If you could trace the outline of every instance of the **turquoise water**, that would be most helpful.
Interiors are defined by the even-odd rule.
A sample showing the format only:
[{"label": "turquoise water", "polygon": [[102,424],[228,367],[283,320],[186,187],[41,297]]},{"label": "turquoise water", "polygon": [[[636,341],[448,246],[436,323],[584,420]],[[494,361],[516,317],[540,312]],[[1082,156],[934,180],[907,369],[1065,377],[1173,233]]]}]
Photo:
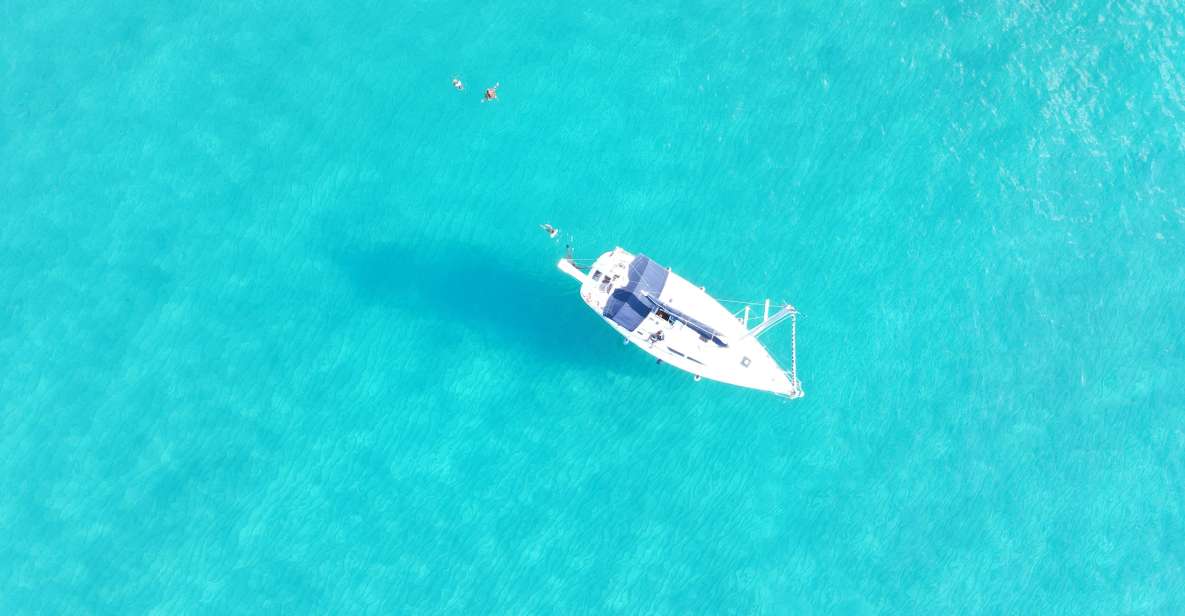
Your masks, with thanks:
[{"label": "turquoise water", "polygon": [[[0,12],[0,555],[0,613],[221,613],[1114,614],[1185,612],[1185,327],[1185,12],[1179,3],[584,3],[540,8],[539,3],[12,2]],[[554,222],[587,258],[618,245],[648,254],[722,297],[788,299],[800,308],[799,370],[808,396],[795,402],[692,379],[620,344],[553,266],[562,249],[536,227]],[[499,102],[481,104],[480,89],[500,81]],[[787,359],[788,329],[770,342]]]}]

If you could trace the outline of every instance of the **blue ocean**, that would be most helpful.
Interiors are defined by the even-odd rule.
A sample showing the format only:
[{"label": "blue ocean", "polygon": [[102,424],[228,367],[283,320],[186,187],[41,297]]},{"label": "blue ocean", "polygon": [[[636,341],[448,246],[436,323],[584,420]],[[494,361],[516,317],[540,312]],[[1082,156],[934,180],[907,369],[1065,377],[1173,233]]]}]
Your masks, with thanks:
[{"label": "blue ocean", "polygon": [[[8,0],[0,12],[0,614],[1183,614],[1185,605],[1185,10],[1179,1],[621,2],[166,2]],[[796,366],[807,396],[795,401],[692,378],[622,344],[554,265],[568,243],[584,259],[619,246],[646,254],[722,299],[791,301],[798,309]],[[777,328],[764,340],[781,362],[789,362],[789,329]]]}]

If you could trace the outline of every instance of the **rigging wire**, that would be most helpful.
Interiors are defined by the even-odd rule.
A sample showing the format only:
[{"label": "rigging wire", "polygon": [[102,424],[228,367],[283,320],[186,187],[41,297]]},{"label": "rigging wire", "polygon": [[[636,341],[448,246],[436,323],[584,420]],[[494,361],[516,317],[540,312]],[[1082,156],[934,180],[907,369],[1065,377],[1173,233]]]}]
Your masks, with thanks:
[{"label": "rigging wire", "polygon": [[[764,301],[752,301],[736,300],[716,298],[712,297],[717,301],[723,303],[730,303],[743,305],[760,306],[764,306]],[[781,303],[777,304],[771,303],[771,308],[775,307],[780,309],[791,304],[787,303]]]}]

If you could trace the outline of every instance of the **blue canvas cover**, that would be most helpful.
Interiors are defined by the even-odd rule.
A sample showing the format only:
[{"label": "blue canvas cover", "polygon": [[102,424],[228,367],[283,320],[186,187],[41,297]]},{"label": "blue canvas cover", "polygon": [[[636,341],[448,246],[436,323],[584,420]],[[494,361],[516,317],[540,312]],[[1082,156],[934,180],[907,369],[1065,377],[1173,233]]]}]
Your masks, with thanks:
[{"label": "blue canvas cover", "polygon": [[728,346],[720,336],[720,333],[710,326],[699,321],[682,312],[651,297],[647,297],[643,299],[650,306],[655,309],[661,309],[673,319],[681,322],[697,333],[714,342],[717,346],[724,347]]},{"label": "blue canvas cover", "polygon": [[668,273],[666,269],[644,255],[638,254],[628,267],[628,283],[623,287],[616,289],[608,300],[602,314],[627,330],[632,332],[653,310],[652,305],[643,298],[648,295],[657,298],[665,285]]}]

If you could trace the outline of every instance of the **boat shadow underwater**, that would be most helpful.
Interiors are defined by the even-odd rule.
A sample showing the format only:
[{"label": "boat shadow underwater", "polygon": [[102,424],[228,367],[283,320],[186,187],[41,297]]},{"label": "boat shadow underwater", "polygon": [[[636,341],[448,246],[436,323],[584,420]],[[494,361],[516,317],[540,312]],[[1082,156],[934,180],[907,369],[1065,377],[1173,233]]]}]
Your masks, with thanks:
[{"label": "boat shadow underwater", "polygon": [[411,312],[432,314],[463,329],[476,330],[476,335],[491,337],[508,347],[522,347],[534,356],[561,363],[617,371],[620,342],[614,336],[605,336],[564,277],[555,275],[552,258],[540,260],[537,273],[516,268],[515,264],[482,249],[470,247],[428,254],[406,246],[392,243],[336,255],[334,259],[361,298],[390,306],[393,314]]}]

